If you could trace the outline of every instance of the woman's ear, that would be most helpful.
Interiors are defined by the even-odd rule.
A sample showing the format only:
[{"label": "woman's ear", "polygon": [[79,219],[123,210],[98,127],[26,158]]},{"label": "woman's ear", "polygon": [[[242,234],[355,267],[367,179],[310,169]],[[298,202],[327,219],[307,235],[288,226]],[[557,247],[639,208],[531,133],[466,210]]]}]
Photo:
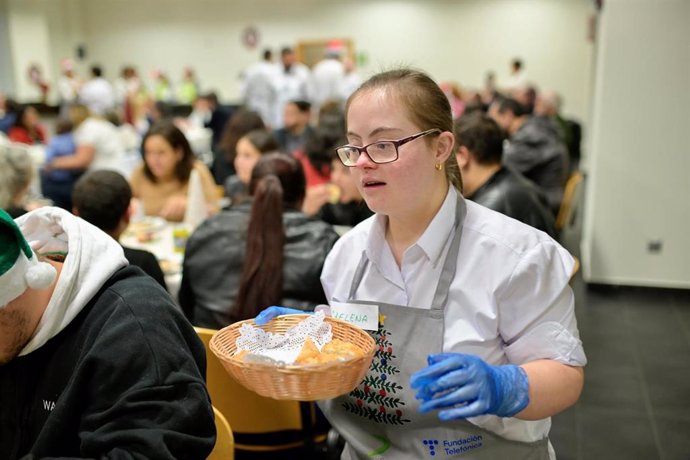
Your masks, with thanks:
[{"label": "woman's ear", "polygon": [[453,133],[447,131],[443,131],[439,136],[437,144],[437,149],[436,153],[435,158],[437,164],[444,164],[450,155],[453,154],[454,142],[455,141]]}]

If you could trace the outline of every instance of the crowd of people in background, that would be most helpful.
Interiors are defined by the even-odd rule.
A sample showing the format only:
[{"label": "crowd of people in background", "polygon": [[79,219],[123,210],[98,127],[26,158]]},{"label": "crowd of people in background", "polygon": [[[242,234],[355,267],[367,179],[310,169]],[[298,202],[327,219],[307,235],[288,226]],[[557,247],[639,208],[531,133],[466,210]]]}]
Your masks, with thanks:
[{"label": "crowd of people in background", "polygon": [[[0,130],[7,143],[43,146],[45,154],[39,171],[24,166],[32,162],[18,159],[22,154],[14,148],[3,152],[0,161],[14,166],[2,172],[17,179],[2,185],[0,206],[15,215],[35,206],[27,201],[32,180],[39,182],[38,193],[57,206],[73,212],[73,191],[81,176],[95,171],[112,170],[128,180],[131,195],[139,204],[140,213],[179,223],[185,216],[191,173],[199,174],[206,205],[205,214],[210,217],[219,211],[218,199],[224,197],[236,208],[241,205],[248,214],[253,201],[252,170],[264,158],[278,152],[297,161],[305,180],[303,196],[289,204],[292,210],[298,202],[300,214],[333,225],[352,227],[372,215],[344,165],[335,153],[335,148],[346,144],[345,103],[361,82],[353,61],[338,42],[327,46],[322,60],[310,68],[298,61],[293,48],[282,48],[276,63],[271,50],[264,50],[259,61],[243,71],[240,104],[225,105],[213,91],[202,92],[193,68],[187,67],[176,86],[164,70],[151,71],[152,84],[146,85],[135,67],[127,65],[113,82],[105,78],[102,66],[92,65],[89,79],[83,80],[76,74],[72,60],[62,60],[59,83],[60,105],[52,136],[48,134],[35,107],[0,95]],[[561,99],[555,91],[539,92],[527,76],[522,60],[511,61],[511,77],[500,87],[493,72],[487,73],[484,88],[471,91],[450,80],[438,82],[450,105],[455,124],[455,149],[464,182],[464,196],[556,236],[553,223],[560,204],[566,179],[579,160],[580,125],[560,115]],[[196,133],[207,132],[206,147],[197,148]]]}]

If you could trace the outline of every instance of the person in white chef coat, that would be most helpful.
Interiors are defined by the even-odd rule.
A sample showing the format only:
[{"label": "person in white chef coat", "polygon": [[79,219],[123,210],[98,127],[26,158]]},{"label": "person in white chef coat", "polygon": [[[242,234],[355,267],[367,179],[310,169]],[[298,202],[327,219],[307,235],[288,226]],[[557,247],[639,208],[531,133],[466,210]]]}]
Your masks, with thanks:
[{"label": "person in white chef coat", "polygon": [[[342,459],[386,458],[395,459],[460,456],[464,459],[556,459],[548,438],[551,416],[575,404],[582,390],[586,359],[575,321],[573,293],[568,283],[575,262],[569,253],[548,235],[463,198],[455,154],[451,111],[448,101],[436,83],[423,72],[401,68],[372,76],[349,99],[346,107],[348,144],[337,149],[340,160],[346,165],[373,215],[340,238],[325,262],[321,280],[332,309],[366,309],[378,317],[378,329],[373,333],[378,349],[364,382],[349,394],[320,403],[325,415],[346,441]],[[258,324],[290,310],[272,306],[257,317]]]}]

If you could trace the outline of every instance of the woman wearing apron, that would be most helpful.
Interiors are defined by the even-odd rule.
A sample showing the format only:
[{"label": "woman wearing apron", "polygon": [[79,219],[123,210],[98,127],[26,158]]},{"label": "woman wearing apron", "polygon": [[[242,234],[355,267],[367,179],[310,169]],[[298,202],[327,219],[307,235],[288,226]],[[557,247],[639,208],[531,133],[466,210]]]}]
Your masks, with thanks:
[{"label": "woman wearing apron", "polygon": [[[574,263],[572,257],[548,235],[462,198],[460,178],[454,153],[451,111],[445,95],[429,77],[418,71],[403,69],[381,73],[366,81],[350,98],[346,107],[349,144],[337,150],[374,215],[343,236],[328,255],[322,274],[322,283],[330,304],[364,304],[378,309],[378,330],[373,333],[378,349],[368,375],[352,393],[320,403],[324,414],[346,441],[342,459],[410,459],[433,458],[492,459],[555,459],[555,455],[548,441],[550,417],[575,403],[581,392],[586,361],[574,315],[574,298],[568,282]],[[256,318],[259,323],[287,310],[272,306]]]}]

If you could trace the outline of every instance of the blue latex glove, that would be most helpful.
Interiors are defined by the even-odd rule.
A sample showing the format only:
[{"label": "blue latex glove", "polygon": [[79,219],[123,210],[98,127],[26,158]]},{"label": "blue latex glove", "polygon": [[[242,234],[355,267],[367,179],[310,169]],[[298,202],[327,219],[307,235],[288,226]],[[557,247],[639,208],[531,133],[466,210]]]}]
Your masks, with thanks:
[{"label": "blue latex glove", "polygon": [[267,323],[274,318],[280,315],[293,314],[309,314],[313,313],[313,312],[296,309],[292,308],[277,306],[270,306],[258,314],[255,319],[255,325],[263,325]]},{"label": "blue latex glove", "polygon": [[428,360],[429,366],[413,374],[410,381],[412,389],[418,389],[416,397],[423,401],[418,411],[424,413],[434,409],[446,409],[439,412],[439,419],[444,420],[458,419],[487,414],[491,414],[503,417],[511,417],[524,409],[529,403],[529,385],[527,375],[523,369],[514,365],[491,365],[474,355],[454,353],[429,354]]}]

